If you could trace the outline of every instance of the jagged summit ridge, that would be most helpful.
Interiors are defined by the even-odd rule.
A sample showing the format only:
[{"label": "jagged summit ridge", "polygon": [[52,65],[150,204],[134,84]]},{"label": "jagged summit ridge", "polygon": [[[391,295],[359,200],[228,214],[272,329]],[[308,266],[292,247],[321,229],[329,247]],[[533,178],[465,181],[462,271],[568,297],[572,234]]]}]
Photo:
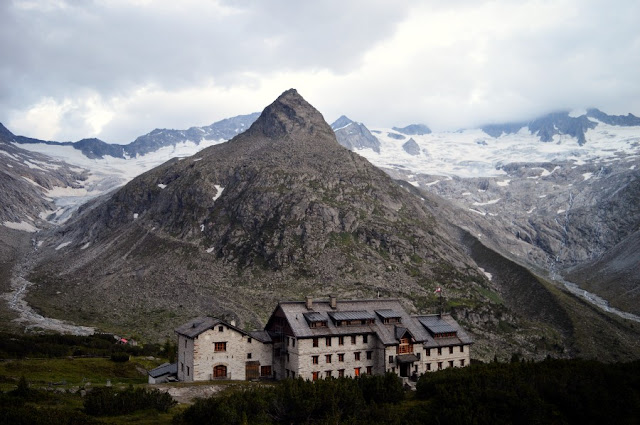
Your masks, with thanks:
[{"label": "jagged summit ridge", "polygon": [[279,96],[273,103],[266,107],[260,116],[248,130],[252,134],[258,132],[267,137],[274,139],[279,139],[292,136],[301,133],[305,133],[309,135],[324,135],[334,139],[332,130],[325,121],[321,113],[307,102],[295,89],[289,89]]}]

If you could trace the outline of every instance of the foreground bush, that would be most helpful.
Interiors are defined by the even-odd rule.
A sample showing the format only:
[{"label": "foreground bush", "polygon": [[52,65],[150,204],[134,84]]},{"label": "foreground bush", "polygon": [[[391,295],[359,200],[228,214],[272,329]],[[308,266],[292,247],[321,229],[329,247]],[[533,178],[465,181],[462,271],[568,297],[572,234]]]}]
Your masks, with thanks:
[{"label": "foreground bush", "polygon": [[[190,407],[175,418],[174,422],[180,424],[309,424],[341,423],[360,424],[380,423],[381,418],[400,418],[393,413],[398,408],[394,405],[404,399],[404,391],[398,378],[392,374],[382,376],[364,376],[358,379],[344,378],[323,380],[312,382],[299,379],[288,379],[280,382],[275,386],[233,391],[218,397],[198,400]],[[392,423],[387,420],[382,423]]]},{"label": "foreground bush", "polygon": [[115,362],[117,363],[121,363],[128,362],[130,358],[129,354],[127,353],[113,353],[115,354],[111,354],[110,359]]},{"label": "foreground bush", "polygon": [[119,390],[112,387],[94,388],[87,394],[84,400],[84,412],[93,416],[111,416],[127,414],[140,410],[150,409],[154,409],[160,412],[166,412],[176,403],[168,393],[154,389],[136,388],[130,387],[124,390]]},{"label": "foreground bush", "polygon": [[74,409],[43,407],[48,406],[56,405],[59,401],[55,395],[51,393],[37,389],[32,389],[23,377],[19,382],[16,389],[5,393],[0,391],[0,424],[23,425],[89,425],[98,423],[94,419]]},{"label": "foreground bush", "polygon": [[406,395],[395,375],[332,379],[310,382],[299,379],[282,381],[274,386],[232,391],[217,397],[200,400],[173,419],[175,424],[348,424],[352,425],[367,424],[458,424],[462,425],[539,424],[637,424],[640,417],[640,361],[622,364],[605,364],[594,361],[572,360],[548,360],[540,363],[525,362],[480,364],[464,368],[453,368],[421,376],[417,385],[417,392]]},{"label": "foreground bush", "polygon": [[497,363],[476,365],[462,369],[447,369],[441,372],[423,375],[417,383],[417,397],[428,402],[421,410],[422,416],[432,418],[436,423],[459,424],[545,424],[549,423],[568,424],[637,424],[640,417],[640,362],[621,364],[605,364],[595,361],[573,360],[548,360],[538,363],[529,362]]}]

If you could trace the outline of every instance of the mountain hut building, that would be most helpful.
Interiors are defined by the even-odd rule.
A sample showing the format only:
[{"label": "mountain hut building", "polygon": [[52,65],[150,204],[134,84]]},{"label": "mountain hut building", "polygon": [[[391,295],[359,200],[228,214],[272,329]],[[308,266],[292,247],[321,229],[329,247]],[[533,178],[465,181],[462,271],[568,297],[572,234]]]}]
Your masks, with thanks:
[{"label": "mountain hut building", "polygon": [[196,381],[222,379],[242,380],[266,378],[275,379],[302,377],[311,380],[333,377],[355,377],[364,374],[383,374],[390,371],[401,377],[416,379],[422,373],[453,367],[464,367],[470,364],[470,347],[473,341],[449,314],[410,316],[397,299],[339,300],[333,296],[326,300],[285,301],[279,303],[262,331],[247,332],[219,319],[202,317],[194,319],[176,329],[178,337],[178,379],[182,381]]}]

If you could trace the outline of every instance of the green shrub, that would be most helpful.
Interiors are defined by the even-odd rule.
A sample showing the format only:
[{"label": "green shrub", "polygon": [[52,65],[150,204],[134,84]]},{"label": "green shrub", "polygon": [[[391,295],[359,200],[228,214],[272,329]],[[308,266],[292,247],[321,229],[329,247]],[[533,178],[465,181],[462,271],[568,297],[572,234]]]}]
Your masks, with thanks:
[{"label": "green shrub", "polygon": [[199,400],[174,419],[175,424],[219,424],[240,425],[245,423],[252,424],[330,424],[339,423],[362,424],[377,423],[380,418],[401,418],[394,410],[391,403],[397,403],[404,398],[404,391],[398,377],[392,374],[382,376],[365,376],[355,379],[347,378],[329,379],[313,382],[300,379],[289,379],[281,381],[274,387],[237,390],[217,397]]},{"label": "green shrub", "polygon": [[112,353],[110,357],[112,361],[119,363],[123,363],[129,361],[130,357],[128,353]]},{"label": "green shrub", "polygon": [[130,387],[124,390],[119,390],[112,387],[93,388],[84,398],[84,412],[93,416],[110,416],[128,414],[139,410],[154,409],[160,412],[166,412],[176,403],[168,393],[154,389],[136,388]]}]

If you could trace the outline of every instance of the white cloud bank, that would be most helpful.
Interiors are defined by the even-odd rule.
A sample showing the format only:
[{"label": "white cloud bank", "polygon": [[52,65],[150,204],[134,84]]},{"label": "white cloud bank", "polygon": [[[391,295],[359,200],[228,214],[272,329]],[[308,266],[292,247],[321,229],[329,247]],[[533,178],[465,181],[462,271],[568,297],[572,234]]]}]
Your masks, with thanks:
[{"label": "white cloud bank", "polygon": [[99,137],[109,142],[127,143],[156,127],[181,128],[208,124],[228,116],[259,111],[285,90],[293,86],[331,121],[343,113],[370,126],[388,126],[422,122],[436,129],[460,128],[488,122],[526,119],[554,110],[595,106],[613,114],[640,113],[640,35],[635,20],[640,14],[640,3],[633,1],[606,2],[569,0],[412,2],[384,1],[265,2],[255,1],[129,1],[15,0],[0,4],[0,44],[5,58],[0,65],[0,120],[15,133],[52,140],[77,140],[84,137]]}]

